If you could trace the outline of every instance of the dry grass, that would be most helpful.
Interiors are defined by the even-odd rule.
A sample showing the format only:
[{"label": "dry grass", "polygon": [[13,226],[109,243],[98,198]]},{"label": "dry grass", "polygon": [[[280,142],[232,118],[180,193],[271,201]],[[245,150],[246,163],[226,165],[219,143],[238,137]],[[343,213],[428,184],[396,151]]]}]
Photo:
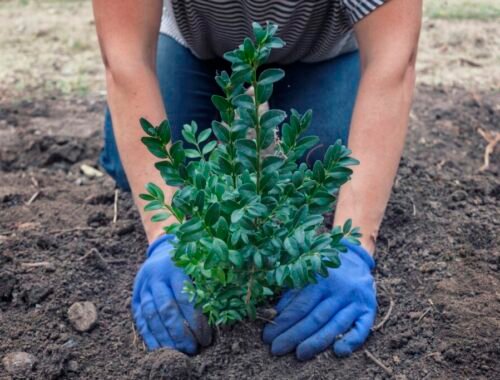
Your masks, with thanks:
[{"label": "dry grass", "polygon": [[[0,0],[0,44],[1,48],[0,71],[0,102],[7,97],[27,98],[51,93],[74,94],[94,96],[105,94],[103,74],[95,32],[90,1],[80,0]],[[498,89],[500,82],[500,39],[499,6],[497,0],[425,0],[425,17],[418,68],[420,82],[432,84],[458,84],[469,88]]]},{"label": "dry grass", "polygon": [[90,3],[89,1],[0,1],[0,42],[2,58],[0,60],[0,89],[7,89],[12,92],[28,96],[34,93],[59,91],[63,93],[75,93],[79,94],[98,93],[104,90],[102,70]]},{"label": "dry grass", "polygon": [[471,19],[480,20],[492,20],[500,18],[500,3],[496,0],[424,0],[425,15],[428,17],[436,19],[459,20]]}]

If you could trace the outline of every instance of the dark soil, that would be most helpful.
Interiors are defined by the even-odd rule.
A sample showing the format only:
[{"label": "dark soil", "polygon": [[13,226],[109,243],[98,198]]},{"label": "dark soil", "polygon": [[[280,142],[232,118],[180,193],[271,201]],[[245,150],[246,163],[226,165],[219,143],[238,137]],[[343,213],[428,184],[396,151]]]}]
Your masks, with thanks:
[{"label": "dark soil", "polygon": [[[26,351],[38,359],[31,377],[37,379],[107,379],[158,378],[175,373],[206,379],[351,379],[384,378],[389,376],[361,350],[345,360],[336,358],[329,352],[307,363],[297,362],[292,354],[281,358],[272,357],[260,338],[262,323],[246,323],[219,331],[213,345],[189,360],[189,369],[177,368],[186,359],[164,351],[148,354],[134,332],[129,305],[133,278],[144,257],[146,241],[129,194],[119,193],[117,223],[113,224],[114,183],[107,177],[87,178],[80,171],[81,163],[96,165],[100,143],[103,101],[46,99],[41,101],[0,104],[0,358],[13,351]],[[393,371],[397,379],[500,379],[499,199],[500,193],[498,153],[492,155],[490,169],[480,173],[486,143],[476,129],[494,130],[500,125],[499,96],[491,93],[473,94],[462,89],[420,87],[417,93],[407,145],[378,244],[376,272],[380,306],[378,323],[385,317],[392,300],[394,307],[383,327],[374,332],[364,347]],[[93,301],[98,311],[97,326],[81,334],[72,328],[66,312],[73,302]],[[10,378],[0,366],[0,379]]]}]

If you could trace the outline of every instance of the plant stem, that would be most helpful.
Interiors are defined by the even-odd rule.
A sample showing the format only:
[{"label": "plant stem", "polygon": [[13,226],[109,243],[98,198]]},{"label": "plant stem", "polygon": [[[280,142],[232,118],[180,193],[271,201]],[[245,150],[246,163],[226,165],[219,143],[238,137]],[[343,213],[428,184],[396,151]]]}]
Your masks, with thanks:
[{"label": "plant stem", "polygon": [[248,282],[247,290],[245,299],[245,303],[248,304],[249,304],[251,298],[252,290],[252,286],[253,278],[255,270],[255,266],[252,266],[252,270],[250,276],[250,278]]},{"label": "plant stem", "polygon": [[261,130],[260,126],[259,107],[257,82],[257,66],[255,63],[253,67],[252,80],[252,84],[254,91],[254,98],[256,118],[257,120],[255,127],[256,135],[256,159],[257,163],[256,176],[256,185],[257,193],[261,192],[260,191],[261,171]]},{"label": "plant stem", "polygon": [[179,223],[181,223],[183,222],[182,218],[180,218],[173,208],[169,205],[165,203],[164,204],[165,208],[176,218]]}]

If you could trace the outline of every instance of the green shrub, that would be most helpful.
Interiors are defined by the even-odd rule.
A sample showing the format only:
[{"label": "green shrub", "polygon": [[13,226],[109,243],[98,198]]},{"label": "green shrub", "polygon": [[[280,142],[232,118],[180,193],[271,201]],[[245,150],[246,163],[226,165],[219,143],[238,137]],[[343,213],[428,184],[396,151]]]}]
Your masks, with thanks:
[{"label": "green shrub", "polygon": [[[328,267],[340,266],[339,252],[346,250],[340,241],[344,237],[356,243],[360,235],[358,228],[352,228],[350,221],[325,233],[322,214],[332,210],[339,187],[351,178],[352,170],[348,167],[358,163],[340,141],[328,148],[323,161],[316,161],[311,171],[305,163],[296,163],[319,142],[317,137],[303,135],[311,121],[311,110],[302,115],[292,109],[288,122],[283,123],[287,116],[283,110],[271,109],[261,114],[258,107],[268,101],[273,91],[273,84],[283,78],[284,70],[272,68],[258,69],[267,60],[272,49],[284,46],[284,42],[275,35],[277,26],[269,22],[265,27],[253,23],[254,39],[246,38],[241,46],[223,56],[232,64],[232,73],[222,72],[215,78],[224,95],[212,95],[212,102],[220,113],[221,121],[213,121],[211,129],[199,131],[196,122],[183,126],[182,135],[190,147],[184,149],[182,140],[171,144],[171,132],[168,120],[155,127],[142,118],[141,125],[147,135],[142,140],[152,154],[161,159],[156,165],[167,185],[179,187],[170,204],[166,204],[162,189],[151,183],[147,185],[147,193],[139,196],[147,202],[145,210],[162,210],[152,217],[152,221],[163,221],[173,214],[178,222],[165,228],[165,232],[176,234],[177,240],[172,256],[175,263],[191,277],[193,284],[186,284],[185,290],[208,317],[211,324],[225,324],[256,316],[256,306],[266,298],[279,294],[283,288],[298,288],[317,281],[316,275],[326,276]],[[255,91],[253,97],[246,93],[251,85]],[[275,137],[281,124],[281,140]]]}]

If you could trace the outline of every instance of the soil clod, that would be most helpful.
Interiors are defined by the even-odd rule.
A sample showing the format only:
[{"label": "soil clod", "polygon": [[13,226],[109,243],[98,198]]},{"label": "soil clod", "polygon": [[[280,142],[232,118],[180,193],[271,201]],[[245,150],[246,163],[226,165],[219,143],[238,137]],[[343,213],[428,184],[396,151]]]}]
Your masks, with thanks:
[{"label": "soil clod", "polygon": [[97,322],[97,310],[95,305],[91,302],[86,301],[84,302],[78,302],[73,304],[68,310],[68,317],[71,323],[76,330],[80,332],[84,332],[88,331],[94,327]]},{"label": "soil clod", "polygon": [[6,371],[12,375],[17,376],[28,376],[29,372],[33,369],[36,363],[36,358],[32,355],[26,352],[13,352],[8,354],[2,359],[2,363]]},{"label": "soil clod", "polygon": [[0,274],[0,301],[5,301],[10,302],[12,298],[12,294],[16,283],[16,279],[15,276],[9,273],[5,272],[1,273]]},{"label": "soil clod", "polygon": [[145,378],[153,380],[188,380],[193,378],[193,367],[188,356],[178,351],[169,349],[160,349],[148,354],[142,361],[140,369],[137,378]]}]

